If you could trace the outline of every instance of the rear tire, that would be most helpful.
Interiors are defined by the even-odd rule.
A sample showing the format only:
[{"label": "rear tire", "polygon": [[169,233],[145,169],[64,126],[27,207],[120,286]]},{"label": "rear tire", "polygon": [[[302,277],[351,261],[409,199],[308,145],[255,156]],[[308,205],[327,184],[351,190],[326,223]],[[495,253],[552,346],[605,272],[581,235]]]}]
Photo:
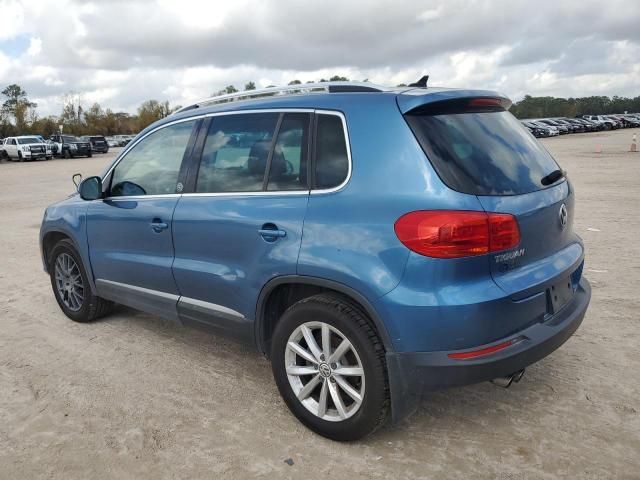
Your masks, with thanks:
[{"label": "rear tire", "polygon": [[373,432],[385,422],[390,408],[390,401],[384,347],[363,312],[355,305],[340,296],[332,294],[320,294],[302,300],[293,305],[283,314],[274,331],[271,348],[271,360],[274,379],[285,402],[293,414],[307,427],[320,435],[338,441],[349,441],[361,438]]},{"label": "rear tire", "polygon": [[88,277],[80,256],[71,241],[67,239],[63,239],[56,244],[51,253],[49,260],[49,272],[53,291],[57,302],[64,314],[73,321],[80,322],[88,322],[106,315],[112,311],[113,303],[94,295],[91,290]]},{"label": "rear tire", "polygon": [[24,159],[21,152],[18,152],[18,160],[19,162],[23,162],[24,160]]},{"label": "rear tire", "polygon": [[70,151],[67,149],[66,151],[65,149],[63,155],[65,159],[68,159],[72,157]]},{"label": "rear tire", "polygon": [[92,157],[92,153],[90,152],[88,155],[89,159],[90,158]]}]

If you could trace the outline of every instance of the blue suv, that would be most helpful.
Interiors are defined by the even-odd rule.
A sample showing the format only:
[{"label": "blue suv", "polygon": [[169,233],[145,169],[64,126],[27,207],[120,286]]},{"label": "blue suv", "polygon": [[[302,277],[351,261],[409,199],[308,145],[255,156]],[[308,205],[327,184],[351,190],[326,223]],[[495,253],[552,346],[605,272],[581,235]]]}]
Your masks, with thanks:
[{"label": "blue suv", "polygon": [[375,430],[390,416],[395,423],[413,412],[424,392],[493,379],[507,386],[521,377],[524,368],[546,356],[565,342],[580,325],[590,300],[590,285],[582,276],[584,247],[573,228],[574,189],[552,157],[509,112],[510,100],[492,91],[427,88],[423,85],[391,90],[366,83],[323,83],[233,94],[198,102],[142,131],[100,176],[83,179],[76,194],[46,209],[40,235],[43,261],[60,308],[70,319],[84,323],[109,313],[114,301],[186,325],[209,328],[250,343],[270,358],[276,384],[291,412],[313,431],[336,440],[355,440]]}]

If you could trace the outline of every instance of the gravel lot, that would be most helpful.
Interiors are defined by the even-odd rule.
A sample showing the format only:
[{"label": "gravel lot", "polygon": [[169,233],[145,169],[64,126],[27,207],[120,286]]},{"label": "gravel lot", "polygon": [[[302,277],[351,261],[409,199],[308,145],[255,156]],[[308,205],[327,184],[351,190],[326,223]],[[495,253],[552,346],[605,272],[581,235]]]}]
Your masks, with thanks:
[{"label": "gravel lot", "polygon": [[[66,478],[328,478],[459,478],[524,479],[551,478],[640,479],[640,298],[640,153],[628,153],[633,129],[614,132],[572,135],[542,141],[568,171],[578,193],[576,227],[588,247],[585,273],[593,285],[593,301],[581,328],[570,341],[549,357],[529,368],[522,382],[505,391],[488,383],[438,393],[424,399],[417,414],[400,426],[385,428],[362,442],[338,445],[306,430],[287,410],[274,386],[268,362],[258,354],[227,339],[184,328],[120,307],[113,316],[91,324],[75,324],[63,316],[54,299],[47,276],[42,271],[38,246],[38,231],[44,208],[72,191],[71,173],[98,174],[112,158],[111,154],[79,159],[0,164],[0,340],[0,479]],[[597,144],[602,144],[603,154],[593,153]]]}]

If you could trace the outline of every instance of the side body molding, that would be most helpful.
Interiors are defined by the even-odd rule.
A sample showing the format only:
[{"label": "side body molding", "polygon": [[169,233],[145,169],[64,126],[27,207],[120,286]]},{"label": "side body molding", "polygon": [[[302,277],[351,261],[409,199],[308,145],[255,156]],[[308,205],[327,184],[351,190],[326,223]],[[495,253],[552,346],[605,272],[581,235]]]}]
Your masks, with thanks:
[{"label": "side body molding", "polygon": [[217,324],[225,327],[216,329],[249,343],[253,343],[253,327],[250,320],[246,319],[242,314],[226,307],[212,303],[173,294],[103,279],[96,279],[97,292],[99,296],[147,313],[159,316],[183,325],[188,325],[207,329],[212,326],[210,319],[217,319]]}]

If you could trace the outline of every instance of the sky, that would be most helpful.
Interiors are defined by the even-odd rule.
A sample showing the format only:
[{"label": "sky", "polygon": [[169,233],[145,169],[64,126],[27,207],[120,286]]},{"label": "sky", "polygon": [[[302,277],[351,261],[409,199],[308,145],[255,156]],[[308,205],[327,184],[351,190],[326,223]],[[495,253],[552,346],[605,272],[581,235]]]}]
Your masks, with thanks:
[{"label": "sky", "polygon": [[483,88],[501,91],[517,102],[524,94],[562,96],[615,95],[640,96],[640,0],[492,0],[435,0],[431,1],[379,0],[264,0],[252,2],[245,0],[92,0],[0,0],[0,88],[13,83],[20,84],[37,104],[40,116],[60,113],[64,96],[71,92],[79,95],[84,106],[97,102],[113,110],[134,113],[143,100],[154,99],[181,106],[233,84],[239,87],[252,80],[260,87],[327,78],[335,74],[390,86],[416,81],[427,73],[433,86]]}]

